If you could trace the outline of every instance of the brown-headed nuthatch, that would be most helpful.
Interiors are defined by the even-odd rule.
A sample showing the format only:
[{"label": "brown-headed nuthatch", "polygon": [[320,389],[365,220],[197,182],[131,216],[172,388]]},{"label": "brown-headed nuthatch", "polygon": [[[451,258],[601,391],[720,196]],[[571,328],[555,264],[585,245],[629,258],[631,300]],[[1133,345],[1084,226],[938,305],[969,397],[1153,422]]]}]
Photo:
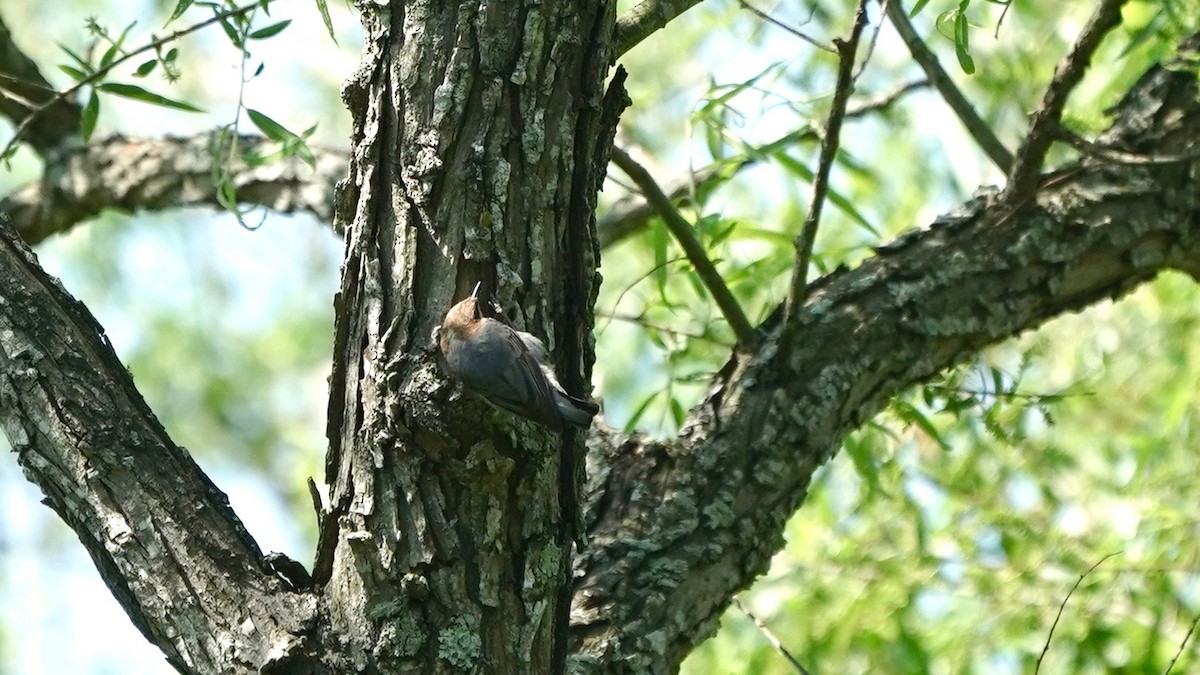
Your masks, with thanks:
[{"label": "brown-headed nuthatch", "polygon": [[472,295],[451,307],[437,333],[440,348],[453,375],[469,389],[484,396],[490,403],[545,425],[555,431],[561,431],[568,425],[586,429],[599,408],[595,403],[570,396],[559,383],[549,362],[546,348],[539,339],[528,333],[516,330],[501,321],[481,315],[476,297],[478,285]]}]

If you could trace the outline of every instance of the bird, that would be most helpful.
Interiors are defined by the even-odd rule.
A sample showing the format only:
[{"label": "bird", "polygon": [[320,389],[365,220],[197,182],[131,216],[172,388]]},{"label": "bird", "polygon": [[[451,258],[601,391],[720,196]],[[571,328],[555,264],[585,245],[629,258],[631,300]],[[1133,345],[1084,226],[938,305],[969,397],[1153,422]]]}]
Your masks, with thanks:
[{"label": "bird", "polygon": [[541,340],[529,333],[517,330],[496,319],[482,316],[476,295],[479,288],[478,283],[471,295],[450,308],[440,328],[435,331],[440,349],[451,372],[466,388],[479,394],[496,406],[537,422],[555,431],[563,431],[569,426],[587,429],[599,409],[596,403],[569,395],[559,382],[549,361],[548,351]]}]

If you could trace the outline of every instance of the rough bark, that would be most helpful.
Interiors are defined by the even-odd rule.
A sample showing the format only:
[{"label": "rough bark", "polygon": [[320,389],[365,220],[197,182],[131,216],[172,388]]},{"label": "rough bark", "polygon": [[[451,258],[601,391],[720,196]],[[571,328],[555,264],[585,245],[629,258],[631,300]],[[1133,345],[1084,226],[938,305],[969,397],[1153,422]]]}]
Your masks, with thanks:
[{"label": "rough bark", "polygon": [[183,673],[256,672],[259,666],[287,653],[304,627],[314,621],[316,599],[296,593],[274,572],[229,506],[225,495],[202,473],[185,450],[172,443],[137,391],[91,314],[42,271],[6,221],[0,218],[0,422],[26,476],[43,490],[46,503],[77,533],[111,591],[146,638],[161,648],[168,661]]},{"label": "rough bark", "polygon": [[[841,438],[901,391],[991,343],[1129,289],[1169,267],[1200,275],[1200,152],[1172,161],[1121,164],[1089,159],[1051,178],[1033,200],[1014,210],[985,192],[925,230],[914,230],[856,269],[819,279],[795,315],[794,350],[778,356],[779,318],[766,322],[754,351],[734,353],[675,440],[658,442],[596,428],[590,437],[589,550],[577,558],[575,583],[569,588],[571,526],[564,514],[559,461],[572,455],[553,435],[458,392],[439,370],[428,336],[452,301],[481,279],[519,326],[547,338],[566,386],[581,394],[590,370],[589,316],[596,285],[592,203],[621,96],[601,97],[613,22],[611,5],[486,7],[428,2],[384,9],[364,4],[368,36],[364,67],[344,92],[355,119],[354,156],[335,211],[347,232],[329,420],[329,509],[324,514],[313,580],[264,558],[216,489],[156,423],[88,313],[42,273],[6,225],[0,225],[0,420],[27,474],[76,533],[135,622],[181,672],[554,672],[568,649],[573,672],[672,673],[689,650],[711,632],[733,593],[751,583],[782,544],[782,525],[804,498],[813,471],[835,451]],[[1151,157],[1176,153],[1200,135],[1195,72],[1157,68],[1121,104],[1102,142]],[[574,592],[569,643],[561,621],[567,588]]]},{"label": "rough bark", "polygon": [[[62,233],[108,209],[135,212],[192,206],[220,207],[213,185],[215,134],[207,134],[186,138],[138,138],[117,136],[95,139],[86,144],[63,144],[44,150],[45,169],[40,180],[25,185],[0,199],[0,211],[7,213],[21,237],[28,243],[35,244],[51,235]],[[332,218],[334,184],[345,175],[346,153],[313,148],[316,160],[311,167],[295,157],[253,167],[239,160],[226,167],[241,203],[260,205],[279,213],[308,212],[327,222]],[[240,136],[238,143],[242,154],[270,152],[273,143],[259,136]]]},{"label": "rough bark", "polygon": [[347,637],[346,652],[354,667],[373,672],[558,672],[565,657],[572,526],[559,478],[570,477],[576,441],[492,412],[477,399],[457,393],[438,369],[429,335],[450,305],[482,281],[482,297],[495,297],[518,327],[546,338],[565,387],[583,395],[593,359],[590,332],[597,260],[592,212],[623,94],[603,98],[614,18],[613,3],[450,4],[430,1],[393,6],[390,13],[362,4],[368,49],[360,71],[342,92],[354,119],[352,172],[339,194],[337,218],[346,224],[346,256],[338,301],[327,464],[331,511],[324,516],[315,574],[334,630]]}]

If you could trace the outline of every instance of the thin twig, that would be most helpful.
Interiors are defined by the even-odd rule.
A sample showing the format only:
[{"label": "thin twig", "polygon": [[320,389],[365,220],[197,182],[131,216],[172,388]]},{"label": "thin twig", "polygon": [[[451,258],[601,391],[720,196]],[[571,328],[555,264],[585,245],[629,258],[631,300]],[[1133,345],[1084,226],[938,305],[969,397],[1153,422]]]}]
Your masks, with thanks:
[{"label": "thin twig", "polygon": [[[687,262],[686,255],[665,260],[655,265],[627,284],[618,294],[612,305],[613,309],[611,313],[615,313],[625,296],[635,288],[641,282],[669,266],[681,262]],[[606,330],[612,320],[610,316],[608,322],[603,324],[598,324],[594,331],[598,334]],[[607,315],[598,311],[597,316],[602,318]]]},{"label": "thin twig", "polygon": [[998,39],[999,35],[999,31],[1009,10],[1012,6],[1013,0],[1007,0],[1000,3],[1004,7],[999,18],[997,20],[996,27],[993,35],[994,39]]},{"label": "thin twig", "polygon": [[721,312],[729,323],[740,343],[745,346],[753,344],[755,340],[754,329],[712,262],[708,258],[704,248],[695,236],[692,227],[675,208],[670,199],[657,184],[646,169],[619,147],[612,147],[612,161],[636,183],[651,205],[656,210],[678,242],[702,281],[713,297]]},{"label": "thin twig", "polygon": [[777,651],[795,668],[797,672],[803,675],[810,675],[808,671],[792,655],[767,626],[746,608],[736,596],[733,600],[734,605],[749,618]]},{"label": "thin twig", "polygon": [[834,39],[839,56],[838,76],[820,150],[818,165],[814,178],[811,198],[800,236],[795,240],[796,256],[790,295],[786,304],[785,323],[793,316],[796,308],[802,303],[806,289],[807,273],[823,206],[828,189],[830,172],[839,146],[841,126],[845,116],[847,104],[853,86],[854,64],[859,42],[867,22],[866,0],[858,0],[853,26],[848,40]]},{"label": "thin twig", "polygon": [[[804,140],[820,139],[819,133],[808,124],[762,145],[748,149],[740,160],[731,159],[715,162],[690,174],[668,183],[663,187],[674,203],[688,203],[690,197],[731,178],[735,174],[758,163],[770,153]],[[599,217],[597,227],[601,248],[607,248],[638,232],[655,212],[642,197],[631,194],[620,199]],[[886,109],[911,91],[928,86],[927,79],[907,82],[884,94],[864,100],[847,108],[845,119],[851,119]]]},{"label": "thin twig", "polygon": [[1198,623],[1200,623],[1200,614],[1197,614],[1190,626],[1189,630],[1181,642],[1177,651],[1169,663],[1167,668],[1164,672],[1164,675],[1169,675],[1180,656],[1181,656],[1186,645],[1188,643],[1196,628]]},{"label": "thin twig", "polygon": [[941,66],[935,54],[916,32],[899,0],[891,0],[886,9],[889,18],[915,61],[922,69],[930,81],[978,145],[995,165],[1006,174],[1010,171],[1013,160],[1011,152],[1007,149],[958,88],[945,70]]},{"label": "thin twig", "polygon": [[1072,595],[1078,588],[1084,579],[1104,562],[1110,558],[1118,554],[1118,552],[1114,552],[1106,555],[1094,564],[1080,576],[1060,604],[1057,614],[1051,626],[1042,650],[1036,661],[1034,674],[1036,675],[1045,656],[1048,651],[1053,634],[1067,603]]},{"label": "thin twig", "polygon": [[1117,148],[1092,142],[1061,126],[1057,131],[1056,137],[1087,155],[1094,156],[1103,160],[1119,164],[1145,166],[1187,162],[1200,158],[1200,144],[1189,148],[1183,152],[1166,154],[1142,154],[1130,152]]},{"label": "thin twig", "polygon": [[734,345],[703,333],[691,332],[674,328],[648,320],[643,315],[620,314],[597,311],[596,317],[636,324],[644,328],[683,338],[694,339],[732,349]]},{"label": "thin twig", "polygon": [[836,50],[828,45],[824,44],[794,28],[786,24],[749,4],[746,0],[737,0],[739,5],[762,19],[782,29],[819,49],[836,54]]},{"label": "thin twig", "polygon": [[614,58],[621,56],[672,20],[684,12],[700,2],[700,0],[645,0],[617,18],[615,27],[614,48]]},{"label": "thin twig", "polygon": [[33,121],[37,119],[42,112],[59,102],[65,100],[83,88],[100,80],[114,69],[138,55],[155,49],[220,21],[250,12],[261,6],[262,2],[254,2],[248,5],[220,12],[208,19],[154,40],[135,50],[122,55],[107,66],[103,67],[66,89],[57,93],[42,104],[15,127],[12,137],[0,152],[0,157],[6,157],[13,147],[21,138]]},{"label": "thin twig", "polygon": [[886,12],[892,0],[880,0],[882,5],[883,13],[881,15],[878,23],[874,25],[871,37],[867,44],[866,50],[857,70],[852,78],[856,83],[858,78],[866,68],[873,55],[878,38],[885,20]]},{"label": "thin twig", "polygon": [[1023,201],[1036,190],[1043,161],[1058,128],[1067,99],[1082,78],[1093,54],[1106,34],[1121,22],[1121,6],[1128,0],[1101,0],[1100,5],[1067,55],[1059,64],[1053,77],[1045,92],[1040,106],[1031,116],[1029,130],[1017,151],[1011,168],[1004,198],[1011,204]]}]

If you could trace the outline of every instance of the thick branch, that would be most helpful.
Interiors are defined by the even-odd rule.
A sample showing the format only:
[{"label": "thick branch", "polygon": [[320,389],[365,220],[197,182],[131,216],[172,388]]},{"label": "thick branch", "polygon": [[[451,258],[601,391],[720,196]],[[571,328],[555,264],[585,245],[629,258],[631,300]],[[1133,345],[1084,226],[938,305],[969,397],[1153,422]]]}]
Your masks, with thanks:
[{"label": "thick branch", "polygon": [[619,57],[687,10],[700,2],[700,0],[645,0],[619,17],[616,22],[614,45],[614,58]]},{"label": "thick branch", "polygon": [[35,63],[25,55],[15,43],[6,25],[0,20],[0,114],[20,126],[32,115],[40,110],[37,119],[29,120],[25,137],[34,149],[42,153],[62,143],[63,139],[76,135],[79,131],[81,122],[81,109],[75,102],[65,99],[53,101],[57,92],[43,76]]},{"label": "thick branch", "polygon": [[[213,160],[210,144],[214,137],[206,134],[188,138],[131,138],[116,136],[96,140],[86,145],[50,152],[46,157],[46,168],[40,181],[32,182],[0,200],[0,210],[9,214],[19,234],[29,243],[36,243],[53,234],[64,232],[81,222],[111,208],[132,212],[160,210],[189,206],[208,206],[219,208],[212,180]],[[343,153],[315,148],[316,162],[312,168],[294,157],[253,167],[237,161],[230,173],[242,203],[261,205],[281,213],[308,212],[327,222],[332,218],[333,189],[337,179],[344,175],[347,158]],[[244,153],[267,153],[273,143],[257,136],[242,136],[237,143]]]},{"label": "thick branch", "polygon": [[46,501],[79,536],[111,590],[146,638],[163,650],[169,662],[183,673],[255,672],[286,655],[315,613],[315,598],[293,591],[270,570],[257,546],[229,507],[226,496],[209,481],[184,450],[173,443],[150,411],[92,316],[39,268],[31,252],[22,244],[6,221],[0,220],[0,422],[27,477],[45,492]]},{"label": "thick branch", "polygon": [[952,79],[942,67],[932,51],[915,31],[900,0],[893,0],[887,3],[887,15],[914,59],[974,140],[1000,170],[1007,174],[1012,165],[1012,155],[957,87]]},{"label": "thick branch", "polygon": [[[572,630],[581,673],[671,673],[685,654],[713,631],[732,595],[766,570],[771,557],[782,545],[782,526],[804,498],[813,472],[833,454],[846,433],[870,419],[896,394],[988,346],[1060,315],[1124,293],[1171,267],[1200,277],[1200,195],[1196,190],[1200,160],[1147,165],[1109,164],[1089,157],[1015,215],[996,191],[986,192],[926,228],[901,237],[855,270],[836,272],[815,282],[794,316],[795,348],[785,359],[778,348],[782,312],[777,311],[762,328],[762,341],[754,354],[734,354],[673,442],[657,442],[641,436],[596,432],[592,440],[590,533],[593,547],[579,563]],[[1155,68],[1114,111],[1116,121],[1104,141],[1152,154],[1181,147],[1200,134],[1200,100],[1193,72]]]}]

